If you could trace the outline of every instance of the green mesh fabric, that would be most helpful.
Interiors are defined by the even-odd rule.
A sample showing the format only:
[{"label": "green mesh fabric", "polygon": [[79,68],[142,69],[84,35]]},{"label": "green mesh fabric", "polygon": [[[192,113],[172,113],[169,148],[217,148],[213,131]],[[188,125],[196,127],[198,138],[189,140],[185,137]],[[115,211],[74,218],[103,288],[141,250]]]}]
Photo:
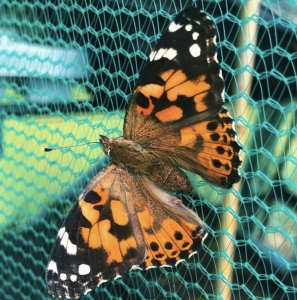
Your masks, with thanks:
[{"label": "green mesh fabric", "polygon": [[[57,232],[71,206],[90,178],[107,163],[100,147],[95,144],[45,153],[40,151],[42,147],[68,146],[98,140],[99,134],[120,136],[122,132],[124,110],[142,65],[172,15],[193,3],[189,1],[164,0],[156,1],[11,1],[0,2],[0,113],[0,299],[49,299],[44,278],[46,266]],[[239,1],[196,1],[213,19],[218,29],[218,53],[226,83],[225,97],[236,122],[243,151],[242,180],[230,193],[211,186],[197,177],[191,176],[196,192],[190,196],[181,196],[185,204],[194,209],[210,228],[210,234],[200,252],[174,268],[151,269],[143,272],[133,272],[88,294],[87,299],[297,299],[297,154],[296,105],[297,86],[296,25],[297,1]]]}]

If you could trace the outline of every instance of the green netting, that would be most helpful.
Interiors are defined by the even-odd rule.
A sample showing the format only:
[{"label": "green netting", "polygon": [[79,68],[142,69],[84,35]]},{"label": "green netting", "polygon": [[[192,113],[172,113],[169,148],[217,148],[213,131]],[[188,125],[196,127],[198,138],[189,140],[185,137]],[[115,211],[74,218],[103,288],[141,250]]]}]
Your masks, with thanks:
[{"label": "green netting", "polygon": [[[99,134],[119,136],[122,132],[124,110],[141,67],[171,16],[193,2],[172,0],[148,1],[105,1],[0,1],[0,102],[1,108],[0,153],[0,299],[49,299],[44,278],[46,266],[53,243],[60,226],[71,206],[90,178],[106,163],[101,149],[97,146],[71,148],[46,154],[39,150],[45,146],[63,146],[98,140]],[[210,234],[201,252],[172,269],[153,269],[143,272],[133,272],[88,294],[89,299],[297,299],[297,149],[296,110],[297,81],[296,29],[297,1],[239,1],[196,1],[212,18],[218,27],[219,56],[226,83],[225,95],[238,127],[240,143],[243,147],[242,182],[229,193],[223,190],[210,186],[199,178],[192,177],[195,187],[195,195],[183,197],[184,203],[196,211],[210,227]]]}]

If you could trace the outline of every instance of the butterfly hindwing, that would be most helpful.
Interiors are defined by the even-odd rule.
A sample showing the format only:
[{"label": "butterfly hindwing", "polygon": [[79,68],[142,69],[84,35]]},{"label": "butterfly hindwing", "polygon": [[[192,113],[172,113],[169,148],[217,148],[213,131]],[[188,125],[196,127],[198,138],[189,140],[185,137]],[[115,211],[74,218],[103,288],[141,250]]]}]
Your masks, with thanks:
[{"label": "butterfly hindwing", "polygon": [[117,167],[113,163],[101,171],[97,175],[85,189],[72,209],[58,233],[57,239],[53,248],[46,275],[46,280],[50,294],[71,298],[76,298],[94,288],[107,280],[119,277],[132,269],[143,269],[148,267],[166,265],[174,265],[181,259],[186,257],[198,250],[203,240],[207,235],[206,227],[196,214],[184,206],[179,199],[160,189],[146,178]]},{"label": "butterfly hindwing", "polygon": [[130,181],[127,172],[111,164],[96,175],[82,193],[61,227],[51,255],[46,276],[49,293],[54,296],[58,295],[69,298],[76,298],[105,281],[121,275],[144,260],[145,252],[145,246],[138,223],[135,224],[135,219],[131,217],[133,207],[130,199],[131,195],[126,186]]}]

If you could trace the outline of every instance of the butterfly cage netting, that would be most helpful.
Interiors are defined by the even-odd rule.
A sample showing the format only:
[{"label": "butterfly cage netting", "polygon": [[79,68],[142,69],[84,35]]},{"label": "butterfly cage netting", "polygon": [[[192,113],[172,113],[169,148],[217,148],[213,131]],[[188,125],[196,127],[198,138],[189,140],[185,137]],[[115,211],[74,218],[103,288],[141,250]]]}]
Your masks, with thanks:
[{"label": "butterfly cage netting", "polygon": [[[151,1],[27,1],[1,1],[0,34],[1,117],[0,210],[0,299],[50,299],[44,277],[51,249],[62,222],[80,193],[89,181],[108,161],[98,144],[58,150],[48,153],[41,152],[40,148],[74,145],[98,140],[101,133],[110,136],[121,136],[125,109],[141,67],[172,16],[194,2],[169,0]],[[297,74],[296,1],[196,1],[217,26],[218,55],[226,85],[225,93],[226,105],[234,118],[242,151],[241,181],[229,191],[211,186],[200,178],[190,175],[196,192],[191,195],[179,195],[184,203],[196,212],[209,227],[209,235],[200,251],[174,268],[156,268],[145,271],[133,271],[116,280],[108,282],[86,295],[87,299],[297,299],[297,143],[296,116]]]}]

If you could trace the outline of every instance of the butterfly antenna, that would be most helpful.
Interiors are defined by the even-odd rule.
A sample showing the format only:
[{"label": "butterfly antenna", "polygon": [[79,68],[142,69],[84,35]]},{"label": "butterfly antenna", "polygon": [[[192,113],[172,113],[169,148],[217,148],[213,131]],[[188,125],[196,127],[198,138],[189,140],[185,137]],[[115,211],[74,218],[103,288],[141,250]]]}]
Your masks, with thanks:
[{"label": "butterfly antenna", "polygon": [[72,148],[81,146],[85,145],[94,144],[98,144],[101,142],[87,142],[89,143],[84,143],[76,145],[66,146],[57,147],[51,148],[47,148],[47,147],[40,149],[45,152],[49,152],[53,150],[58,150],[66,148]]}]

